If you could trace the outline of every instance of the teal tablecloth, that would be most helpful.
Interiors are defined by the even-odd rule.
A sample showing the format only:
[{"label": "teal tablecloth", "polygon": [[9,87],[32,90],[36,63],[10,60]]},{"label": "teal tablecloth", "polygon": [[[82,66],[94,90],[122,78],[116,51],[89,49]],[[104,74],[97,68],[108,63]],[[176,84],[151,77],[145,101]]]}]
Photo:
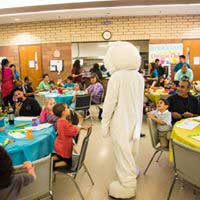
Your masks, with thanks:
[{"label": "teal tablecloth", "polygon": [[[14,143],[9,144],[5,147],[11,158],[13,163],[13,165],[19,165],[26,161],[34,161],[46,156],[50,154],[54,149],[54,142],[56,137],[56,133],[54,128],[55,127],[51,126],[49,128],[43,129],[39,131],[33,131],[33,134],[34,138],[30,140],[26,139],[27,138],[19,139],[15,139]],[[17,129],[13,126],[7,126],[6,130],[0,132],[0,143],[3,143],[6,138],[14,139],[12,137],[7,134],[9,129]],[[25,122],[20,122],[23,123]]]}]

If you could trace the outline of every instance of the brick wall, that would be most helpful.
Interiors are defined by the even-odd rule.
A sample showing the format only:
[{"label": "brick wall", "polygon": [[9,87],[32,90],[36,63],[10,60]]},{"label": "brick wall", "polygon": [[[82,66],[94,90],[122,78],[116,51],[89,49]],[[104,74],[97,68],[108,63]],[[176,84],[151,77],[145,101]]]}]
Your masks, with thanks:
[{"label": "brick wall", "polygon": [[0,35],[0,46],[22,44],[45,43],[72,42],[101,41],[102,41],[102,32],[108,29],[113,33],[112,40],[140,40],[163,39],[171,39],[194,38],[200,38],[200,15],[188,16],[156,16],[146,17],[123,17],[109,18],[108,20],[112,21],[112,24],[108,25],[103,25],[104,18],[90,19],[63,20],[55,21],[38,22],[4,25],[0,25],[1,34]]}]

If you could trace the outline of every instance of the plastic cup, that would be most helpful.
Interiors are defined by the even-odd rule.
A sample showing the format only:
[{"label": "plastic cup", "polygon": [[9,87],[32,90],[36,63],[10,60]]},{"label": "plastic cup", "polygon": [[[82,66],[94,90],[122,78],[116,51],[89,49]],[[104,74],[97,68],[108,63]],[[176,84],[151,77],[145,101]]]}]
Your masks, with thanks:
[{"label": "plastic cup", "polygon": [[27,129],[26,132],[26,138],[28,139],[32,139],[33,138],[32,129]]}]

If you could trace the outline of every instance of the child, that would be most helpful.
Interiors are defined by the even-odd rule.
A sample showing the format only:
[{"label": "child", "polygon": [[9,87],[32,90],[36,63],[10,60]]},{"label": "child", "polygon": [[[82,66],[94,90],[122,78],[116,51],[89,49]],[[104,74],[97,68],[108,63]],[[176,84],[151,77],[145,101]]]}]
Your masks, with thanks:
[{"label": "child", "polygon": [[53,114],[53,108],[55,104],[55,100],[52,98],[47,98],[46,97],[44,106],[40,114],[40,123],[45,123],[47,122],[53,125],[54,125],[55,129],[56,127],[56,123],[58,118]]},{"label": "child", "polygon": [[75,84],[73,81],[73,77],[72,76],[68,76],[65,84],[64,83],[64,88],[66,88],[70,89],[74,88]]},{"label": "child", "polygon": [[72,102],[70,106],[70,109],[73,110],[75,109],[75,104],[77,96],[77,95],[81,94],[81,90],[80,85],[79,83],[75,83],[73,90],[74,88],[74,95],[73,93],[74,96],[72,100]]},{"label": "child", "polygon": [[157,125],[157,129],[159,134],[160,144],[162,147],[166,148],[169,146],[170,132],[172,127],[171,123],[172,119],[171,114],[168,110],[168,102],[164,99],[160,99],[157,104],[157,109],[153,111],[147,113],[148,118],[154,121]]},{"label": "child", "polygon": [[55,82],[51,80],[49,83],[50,87],[50,90],[56,90],[57,86],[56,88]]},{"label": "child", "polygon": [[67,168],[70,169],[72,165],[72,160],[73,142],[73,137],[77,136],[80,129],[85,129],[87,130],[89,128],[84,128],[83,126],[79,125],[75,126],[71,124],[68,120],[66,120],[70,115],[70,111],[66,104],[64,103],[59,103],[54,106],[53,109],[54,114],[58,117],[57,126],[57,133],[58,135],[55,141],[55,150],[59,161],[63,161],[67,164]]},{"label": "child", "polygon": [[[104,91],[104,89],[102,85],[99,81],[98,76],[96,74],[92,74],[90,78],[91,85],[90,83],[89,87],[86,90],[86,94],[87,92],[90,96],[91,94],[91,104],[95,105],[96,104],[101,104],[102,102],[103,95]],[[99,107],[99,113],[98,117],[101,121],[102,117],[102,115],[101,117],[103,111],[102,108]]]},{"label": "child", "polygon": [[23,167],[26,169],[27,173],[15,174],[14,175],[14,170],[13,168],[11,159],[5,149],[1,146],[0,147],[0,193],[0,199],[3,200],[12,200],[17,199],[17,198],[19,195],[22,188],[28,185],[33,182],[36,178],[36,177],[35,171],[31,164],[31,162],[25,162]]}]

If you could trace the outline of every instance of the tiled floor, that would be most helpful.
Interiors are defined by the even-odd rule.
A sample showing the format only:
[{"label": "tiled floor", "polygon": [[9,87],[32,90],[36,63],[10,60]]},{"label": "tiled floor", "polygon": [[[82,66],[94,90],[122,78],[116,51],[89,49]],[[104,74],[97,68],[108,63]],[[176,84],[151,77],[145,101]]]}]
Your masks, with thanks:
[{"label": "tiled floor", "polygon": [[[80,171],[80,172],[77,178],[77,181],[86,200],[108,200],[112,199],[108,197],[108,185],[112,180],[116,179],[114,159],[111,137],[106,139],[102,137],[100,130],[100,122],[96,121],[94,124],[86,158],[86,164],[94,180],[95,184],[96,185],[92,186],[88,177],[84,170]],[[154,161],[148,172],[146,176],[143,175],[143,172],[149,160],[153,153],[153,149],[150,142],[150,138],[147,126],[144,121],[142,130],[147,136],[141,139],[140,145],[139,164],[141,172],[142,172],[138,180],[137,194],[134,200],[164,200],[166,199],[173,175],[173,166],[169,162],[168,153],[163,154],[158,164]],[[54,183],[54,194],[55,200],[77,200],[81,199],[78,193],[71,180],[67,176],[62,174],[57,175],[56,183]],[[200,200],[200,192],[195,195],[193,193],[193,189],[189,184],[185,184],[183,189],[182,185],[178,182],[175,186],[174,190],[172,194],[171,200]],[[84,137],[84,132],[82,132],[80,140]]]}]

